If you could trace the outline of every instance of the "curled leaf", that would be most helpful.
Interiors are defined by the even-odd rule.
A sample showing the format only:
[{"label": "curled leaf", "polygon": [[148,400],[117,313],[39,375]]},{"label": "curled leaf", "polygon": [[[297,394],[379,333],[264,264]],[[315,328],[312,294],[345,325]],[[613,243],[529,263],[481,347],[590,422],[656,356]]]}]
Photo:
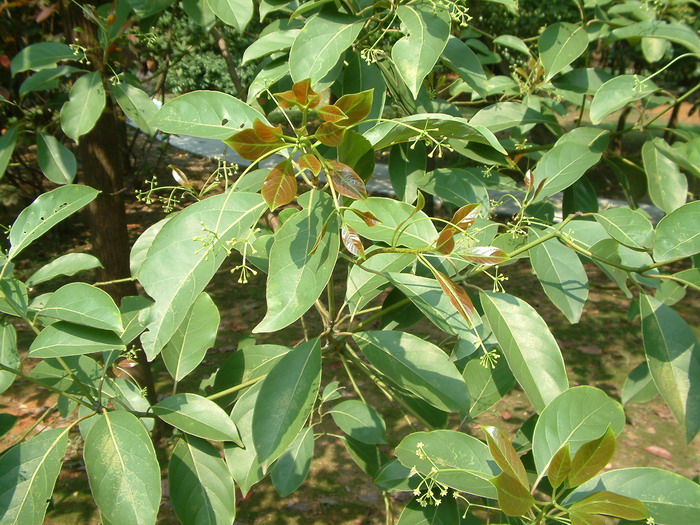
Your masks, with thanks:
[{"label": "curled leaf", "polygon": [[351,167],[336,161],[328,161],[330,167],[329,172],[329,177],[336,191],[340,194],[353,199],[365,199],[368,197],[365,185],[363,181]]},{"label": "curled leaf", "polygon": [[192,188],[192,184],[189,180],[185,173],[179,168],[171,164],[167,165],[172,169],[172,175],[175,181],[181,186],[188,189]]},{"label": "curled leaf", "polygon": [[348,226],[346,226],[341,229],[341,238],[348,252],[358,257],[363,258],[365,257],[364,247],[360,237],[356,231]]},{"label": "curled leaf", "polygon": [[270,208],[272,210],[289,203],[296,197],[297,189],[297,183],[291,163],[288,159],[276,165],[265,178],[261,192],[261,194]]},{"label": "curled leaf", "polygon": [[461,207],[455,212],[450,223],[460,230],[463,231],[471,227],[479,216],[479,211],[481,207],[480,203],[475,204],[469,204]]},{"label": "curled leaf", "polygon": [[368,227],[372,227],[381,224],[381,221],[372,213],[368,211],[364,211],[353,208],[349,208],[349,212],[350,211],[354,213],[363,220]]},{"label": "curled leaf", "polygon": [[450,302],[471,327],[473,326],[472,317],[475,311],[473,304],[466,291],[450,279],[446,275],[435,269],[431,268],[433,274],[444,292],[448,297]]},{"label": "curled leaf", "polygon": [[451,253],[455,248],[455,244],[454,237],[457,232],[458,231],[450,226],[446,226],[440,233],[436,242],[436,250],[443,254],[447,255]]}]

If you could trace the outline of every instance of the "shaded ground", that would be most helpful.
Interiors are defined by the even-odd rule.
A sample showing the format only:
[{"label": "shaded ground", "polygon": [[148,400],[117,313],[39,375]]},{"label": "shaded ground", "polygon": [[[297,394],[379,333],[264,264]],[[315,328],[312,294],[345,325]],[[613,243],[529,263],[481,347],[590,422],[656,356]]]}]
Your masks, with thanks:
[{"label": "shaded ground", "polygon": [[[638,321],[627,321],[628,300],[594,267],[588,266],[591,291],[581,324],[571,326],[546,298],[525,261],[503,268],[508,277],[507,290],[528,300],[548,322],[563,351],[572,384],[591,384],[602,388],[618,400],[626,374],[644,359]],[[246,499],[239,502],[237,524],[365,524],[384,523],[385,503],[380,492],[352,461],[337,438],[325,436],[317,440],[310,476],[298,492],[281,500],[268,480],[254,487]],[[700,474],[700,439],[690,446],[685,445],[681,429],[664,403],[658,398],[646,404],[626,406],[628,425],[621,437],[611,466],[654,466],[674,470],[690,478]],[[238,263],[230,261],[218,273],[208,290],[220,308],[222,321],[216,344],[194,376],[183,383],[182,390],[196,390],[200,380],[207,377],[236,347],[265,314],[264,275],[260,274],[245,285],[238,284],[228,270]],[[80,458],[80,440],[76,433],[72,438],[67,459],[57,485],[54,499],[45,523],[54,525],[99,523],[98,517],[88,491],[85,473]],[[10,390],[0,397],[0,410],[21,416],[18,425],[0,441],[0,451],[13,443],[34,425],[63,425],[60,416],[53,410],[44,420],[38,421],[55,400],[53,396],[19,380]],[[523,393],[517,389],[481,416],[466,430],[478,436],[478,425],[496,425],[513,434],[533,412]],[[71,230],[50,238],[17,267],[21,275],[26,278],[38,263],[46,262],[69,246],[88,248],[78,217]],[[410,430],[398,413],[367,383],[360,383],[373,405],[383,407],[393,445]],[[200,180],[210,174],[218,164],[175,151],[168,154],[168,161],[181,167],[192,180]],[[147,226],[160,218],[163,212],[133,201],[129,207],[130,231],[134,238]],[[692,326],[700,326],[700,294],[690,292],[678,310]],[[301,328],[296,325],[276,334],[257,336],[258,342],[274,342],[288,345],[301,339]],[[165,498],[159,521],[163,525],[177,522]],[[411,330],[428,338],[438,336],[427,323],[420,323]],[[345,378],[341,370],[325,369],[324,382]],[[169,383],[167,371],[156,368],[157,381],[164,389]],[[319,319],[312,313],[306,316],[312,332]],[[334,433],[333,423],[326,420],[319,430]],[[162,166],[157,170],[165,182],[169,177],[169,169]],[[335,275],[338,294],[343,287],[344,275]],[[403,503],[393,498],[395,514],[400,513]],[[28,335],[20,331],[20,341],[26,343]],[[54,282],[41,292],[64,283]]]}]

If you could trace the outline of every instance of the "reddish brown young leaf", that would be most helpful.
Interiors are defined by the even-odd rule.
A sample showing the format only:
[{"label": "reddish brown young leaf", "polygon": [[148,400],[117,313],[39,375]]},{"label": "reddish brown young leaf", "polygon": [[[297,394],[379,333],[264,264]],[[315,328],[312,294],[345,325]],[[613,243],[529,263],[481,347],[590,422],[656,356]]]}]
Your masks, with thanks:
[{"label": "reddish brown young leaf", "polygon": [[534,193],[533,198],[536,198],[542,190],[547,180],[547,178],[545,178],[538,184],[537,188]]},{"label": "reddish brown young leaf", "polygon": [[310,153],[308,153],[301,156],[298,162],[300,168],[311,171],[317,177],[322,168],[321,163],[315,155]]},{"label": "reddish brown young leaf", "polygon": [[335,147],[339,146],[342,142],[345,131],[345,128],[337,125],[331,122],[324,122],[316,129],[315,138],[325,145]]},{"label": "reddish brown young leaf", "polygon": [[382,223],[375,215],[370,212],[362,211],[352,208],[348,210],[354,213],[363,220],[368,227],[372,227]]},{"label": "reddish brown young leaf", "polygon": [[224,141],[230,146],[242,157],[248,160],[255,161],[268,154],[276,150],[285,144],[282,140],[278,138],[273,143],[262,139],[253,128],[248,128],[236,133]]},{"label": "reddish brown young leaf", "polygon": [[335,105],[343,111],[348,120],[342,123],[346,125],[352,125],[366,118],[371,109],[373,96],[373,88],[359,93],[344,95],[337,100]]},{"label": "reddish brown young leaf", "polygon": [[445,275],[437,270],[430,269],[444,292],[449,298],[450,302],[471,327],[473,326],[472,317],[475,311],[472,301],[464,290]]},{"label": "reddish brown young leaf", "polygon": [[481,204],[469,204],[460,208],[455,212],[451,221],[451,224],[461,231],[463,231],[471,227],[478,217]]},{"label": "reddish brown young leaf", "polygon": [[253,124],[253,129],[259,138],[264,142],[271,143],[275,142],[279,142],[283,134],[281,126],[272,127],[265,124],[263,122],[256,118]]},{"label": "reddish brown young leaf", "polygon": [[356,231],[349,227],[346,226],[341,229],[341,238],[348,252],[356,256],[364,259],[365,255],[364,247],[360,237]]},{"label": "reddish brown young leaf", "polygon": [[500,264],[508,260],[507,254],[499,248],[491,246],[482,246],[467,249],[459,252],[459,256],[468,261],[477,264],[488,266]]},{"label": "reddish brown young leaf", "polygon": [[304,107],[316,108],[320,102],[320,95],[311,89],[311,82],[309,78],[295,83],[291,88],[294,93],[298,104]]},{"label": "reddish brown young leaf", "polygon": [[288,159],[281,162],[270,171],[263,183],[261,194],[270,208],[272,210],[289,203],[296,197],[297,189],[297,183],[291,163]]},{"label": "reddish brown young leaf", "polygon": [[437,251],[445,255],[450,254],[454,249],[455,245],[454,236],[458,231],[448,225],[441,232],[436,242]]},{"label": "reddish brown young leaf", "polygon": [[533,189],[534,185],[534,178],[531,170],[527,170],[525,174],[524,180],[526,189],[529,192]]},{"label": "reddish brown young leaf", "polygon": [[333,186],[338,193],[353,199],[365,199],[368,197],[365,185],[362,180],[352,168],[342,163],[335,161],[329,161],[330,169],[329,177]]},{"label": "reddish brown young leaf", "polygon": [[273,94],[274,97],[281,108],[285,109],[289,109],[298,104],[297,103],[296,94],[291,90]]},{"label": "reddish brown young leaf", "polygon": [[318,114],[321,119],[328,122],[333,122],[337,123],[346,119],[347,119],[347,116],[341,109],[334,105],[327,105],[322,107],[318,110]]}]

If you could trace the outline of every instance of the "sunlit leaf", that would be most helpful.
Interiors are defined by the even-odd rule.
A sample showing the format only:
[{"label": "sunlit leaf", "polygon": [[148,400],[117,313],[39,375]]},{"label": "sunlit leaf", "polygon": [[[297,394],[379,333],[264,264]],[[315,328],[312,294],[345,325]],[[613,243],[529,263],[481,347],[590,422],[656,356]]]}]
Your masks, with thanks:
[{"label": "sunlit leaf", "polygon": [[565,481],[571,470],[572,463],[570,453],[570,447],[568,443],[566,443],[553,456],[547,471],[547,476],[549,481],[553,488],[557,488]]},{"label": "sunlit leaf", "polygon": [[277,164],[269,173],[264,180],[261,194],[272,211],[289,203],[296,197],[297,191],[297,183],[296,178],[292,164],[290,160],[286,160]]},{"label": "sunlit leaf", "polygon": [[591,441],[582,445],[576,453],[571,462],[571,469],[568,479],[570,487],[575,487],[589,480],[601,471],[609,462],[612,458],[615,451],[616,440],[612,427],[608,427],[607,431],[599,438]]},{"label": "sunlit leaf", "polygon": [[502,472],[492,480],[497,490],[498,498],[498,502],[501,510],[508,516],[520,516],[525,514],[534,504],[534,499],[527,487],[523,485],[521,481],[506,472]]},{"label": "sunlit leaf", "polygon": [[336,191],[340,194],[353,199],[367,199],[367,193],[364,182],[362,180],[352,168],[342,163],[335,161],[328,161],[330,179]]},{"label": "sunlit leaf", "polygon": [[347,226],[342,228],[341,229],[341,238],[346,249],[353,255],[364,259],[365,255],[364,247],[361,239],[355,230]]},{"label": "sunlit leaf", "polygon": [[591,495],[569,507],[571,513],[596,513],[634,521],[643,520],[649,516],[649,514],[644,503],[639,500],[606,491],[602,491]]}]

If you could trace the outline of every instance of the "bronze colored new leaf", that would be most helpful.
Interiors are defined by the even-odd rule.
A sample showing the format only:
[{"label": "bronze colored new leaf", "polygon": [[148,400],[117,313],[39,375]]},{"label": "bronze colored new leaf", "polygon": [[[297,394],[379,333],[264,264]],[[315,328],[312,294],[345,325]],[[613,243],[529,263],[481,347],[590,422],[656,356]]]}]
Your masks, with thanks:
[{"label": "bronze colored new leaf", "polygon": [[281,139],[276,138],[272,141],[266,140],[270,137],[267,132],[264,140],[254,128],[246,128],[241,131],[236,133],[224,141],[230,146],[242,157],[247,160],[256,161],[265,156],[277,150],[285,144]]},{"label": "bronze colored new leaf", "polygon": [[335,189],[338,193],[353,199],[366,199],[368,195],[363,181],[351,167],[336,161],[329,161],[329,178]]},{"label": "bronze colored new leaf", "polygon": [[322,144],[333,147],[339,146],[342,142],[345,131],[345,128],[339,126],[332,122],[325,122],[320,125],[316,131],[315,136]]},{"label": "bronze colored new leaf", "polygon": [[264,142],[272,143],[275,142],[279,142],[283,134],[281,126],[272,127],[265,124],[259,119],[256,118],[253,124],[253,129],[259,138]]},{"label": "bronze colored new leaf", "polygon": [[289,203],[296,197],[297,189],[297,183],[291,163],[288,159],[281,162],[270,171],[263,183],[261,194],[270,208],[272,210]]},{"label": "bronze colored new leaf", "polygon": [[614,454],[616,442],[614,431],[609,425],[604,435],[597,439],[586,443],[579,448],[572,461],[571,470],[569,477],[569,486],[575,487],[594,477],[599,472],[608,464]]},{"label": "bronze colored new leaf", "polygon": [[327,105],[322,107],[318,110],[318,114],[321,119],[328,122],[333,122],[337,123],[346,119],[347,119],[347,116],[341,109],[334,105]]},{"label": "bronze colored new leaf", "polygon": [[306,153],[300,157],[298,163],[301,169],[312,171],[313,175],[318,176],[322,168],[321,163],[315,155],[310,153]]},{"label": "bronze colored new leaf", "polygon": [[459,256],[470,262],[486,266],[490,266],[500,264],[508,260],[507,254],[499,248],[491,246],[481,246],[459,251]]},{"label": "bronze colored new leaf", "polygon": [[496,486],[499,506],[504,513],[509,516],[521,516],[528,512],[534,503],[534,499],[527,488],[517,479],[507,472],[503,472],[490,481]]},{"label": "bronze colored new leaf", "polygon": [[346,226],[341,229],[341,238],[348,252],[356,256],[364,259],[365,255],[364,247],[360,237],[355,230],[347,226]]},{"label": "bronze colored new leaf", "polygon": [[297,82],[293,85],[291,90],[273,94],[281,108],[288,109],[294,106],[299,106],[303,108],[315,108],[320,102],[320,95],[311,89],[310,79]]},{"label": "bronze colored new leaf", "polygon": [[550,483],[553,488],[557,488],[562,484],[569,474],[571,470],[571,466],[570,447],[568,442],[564,446],[559,449],[551,460],[547,475]]},{"label": "bronze colored new leaf", "polygon": [[430,269],[444,292],[449,298],[450,302],[471,327],[473,326],[472,317],[475,311],[473,304],[466,291],[438,270]]},{"label": "bronze colored new leaf", "polygon": [[453,227],[447,226],[440,233],[436,242],[436,247],[439,252],[446,255],[450,254],[454,250],[455,244],[454,237],[457,232]]},{"label": "bronze colored new leaf", "polygon": [[466,230],[471,227],[478,217],[481,204],[469,204],[461,207],[455,212],[451,221],[449,222],[461,231]]},{"label": "bronze colored new leaf", "polygon": [[357,93],[344,95],[335,102],[335,106],[342,110],[348,119],[342,123],[345,125],[352,125],[366,118],[371,109],[373,96],[373,89]]},{"label": "bronze colored new leaf", "polygon": [[373,214],[371,212],[358,210],[353,208],[351,208],[348,210],[354,213],[364,221],[367,226],[372,227],[377,225],[382,222]]}]

